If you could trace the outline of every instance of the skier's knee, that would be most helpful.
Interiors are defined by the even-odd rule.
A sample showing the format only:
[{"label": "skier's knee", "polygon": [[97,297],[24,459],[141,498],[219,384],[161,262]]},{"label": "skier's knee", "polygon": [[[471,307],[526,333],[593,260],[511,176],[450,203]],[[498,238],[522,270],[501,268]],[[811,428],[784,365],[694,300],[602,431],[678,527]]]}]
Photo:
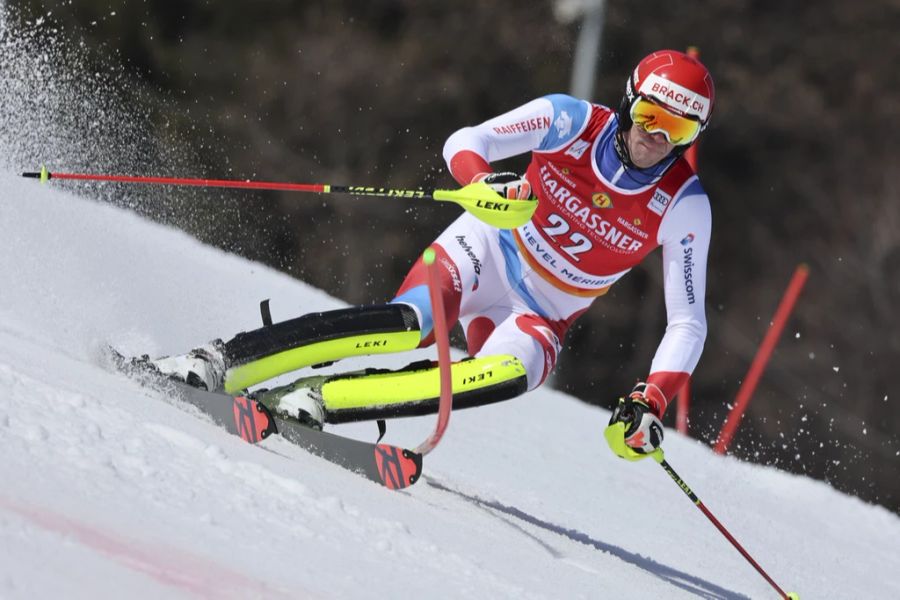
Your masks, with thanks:
[{"label": "skier's knee", "polygon": [[540,386],[547,378],[555,367],[556,361],[556,352],[549,349],[530,336],[522,336],[516,340],[516,344],[497,344],[490,340],[485,344],[477,355],[478,357],[500,354],[508,354],[514,356],[524,369],[527,381],[527,390],[530,391]]}]

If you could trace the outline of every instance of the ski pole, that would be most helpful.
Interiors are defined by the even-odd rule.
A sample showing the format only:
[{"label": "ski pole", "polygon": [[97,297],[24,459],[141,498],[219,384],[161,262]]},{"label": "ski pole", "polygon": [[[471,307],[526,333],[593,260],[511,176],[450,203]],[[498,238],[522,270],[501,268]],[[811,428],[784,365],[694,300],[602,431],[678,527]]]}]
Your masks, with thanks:
[{"label": "ski pole", "polygon": [[51,179],[184,186],[303,192],[374,197],[391,197],[411,199],[425,199],[454,202],[487,224],[502,229],[512,229],[524,224],[530,220],[537,206],[537,201],[508,199],[500,196],[484,183],[473,183],[457,190],[443,190],[399,189],[378,187],[272,182],[245,180],[231,180],[95,174],[52,173],[43,166],[39,172],[23,172],[22,177],[39,179],[43,183]]},{"label": "ski pole", "polygon": [[799,596],[795,592],[785,593],[776,583],[715,517],[665,459],[662,447],[650,454],[662,467],[671,478],[688,497],[757,571],[779,594],[783,600],[799,600]]}]

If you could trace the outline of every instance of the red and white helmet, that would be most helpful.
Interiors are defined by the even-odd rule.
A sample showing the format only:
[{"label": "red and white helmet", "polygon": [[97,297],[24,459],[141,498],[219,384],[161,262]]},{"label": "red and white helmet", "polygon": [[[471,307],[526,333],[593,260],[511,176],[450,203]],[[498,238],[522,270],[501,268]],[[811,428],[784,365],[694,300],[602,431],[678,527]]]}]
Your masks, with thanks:
[{"label": "red and white helmet", "polygon": [[712,76],[703,64],[684,53],[673,50],[662,50],[650,54],[640,61],[627,81],[625,93],[618,113],[620,128],[624,130],[630,129],[632,122],[629,112],[633,103],[640,97],[648,99],[664,107],[673,114],[698,120],[701,125],[701,131],[706,128],[713,110],[715,99],[715,92]]}]

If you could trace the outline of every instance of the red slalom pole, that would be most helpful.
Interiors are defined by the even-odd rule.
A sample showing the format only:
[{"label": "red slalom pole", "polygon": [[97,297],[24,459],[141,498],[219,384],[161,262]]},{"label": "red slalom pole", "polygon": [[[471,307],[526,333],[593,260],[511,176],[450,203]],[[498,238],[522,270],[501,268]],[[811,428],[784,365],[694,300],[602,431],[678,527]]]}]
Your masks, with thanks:
[{"label": "red slalom pole", "polygon": [[788,318],[792,312],[797,299],[808,277],[808,266],[801,263],[796,269],[775,314],[771,325],[762,342],[743,382],[739,389],[734,405],[725,422],[713,450],[719,454],[724,454],[733,438],[743,415],[749,403],[753,393],[775,347]]},{"label": "red slalom pole", "polygon": [[759,564],[728,531],[696,495],[665,459],[662,448],[659,448],[650,455],[661,465],[666,472],[677,485],[723,535],[776,591],[783,600],[798,600],[799,596],[795,593],[786,593],[766,572]]},{"label": "red slalom pole", "polygon": [[683,435],[687,435],[689,431],[689,410],[691,391],[691,378],[688,377],[678,392],[678,398],[676,410],[676,430]]},{"label": "red slalom pole", "polygon": [[414,450],[418,453],[425,455],[437,446],[448,426],[452,407],[452,378],[448,328],[437,270],[435,250],[430,246],[423,255],[423,261],[426,265],[429,293],[431,302],[434,334],[438,353],[438,359],[440,378],[440,395],[438,417],[435,429],[429,437]]},{"label": "red slalom pole", "polygon": [[[685,157],[689,164],[694,170],[696,173],[697,167],[697,150],[698,144],[694,143],[686,150]],[[690,57],[699,60],[700,50],[695,46],[689,46],[686,50],[686,54]]]}]

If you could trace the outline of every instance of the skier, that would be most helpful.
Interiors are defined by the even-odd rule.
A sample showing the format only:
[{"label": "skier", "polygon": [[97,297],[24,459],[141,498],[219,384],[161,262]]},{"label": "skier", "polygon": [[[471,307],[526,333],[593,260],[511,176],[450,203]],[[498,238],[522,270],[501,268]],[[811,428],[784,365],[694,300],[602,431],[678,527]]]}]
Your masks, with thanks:
[{"label": "skier", "polygon": [[[683,154],[708,124],[715,100],[711,75],[701,63],[679,51],[657,51],[641,60],[628,79],[617,110],[561,94],[541,97],[481,124],[454,132],[445,143],[444,157],[454,178],[462,185],[481,181],[506,198],[539,202],[531,221],[514,230],[498,230],[465,213],[446,229],[434,243],[448,325],[461,322],[471,358],[453,364],[454,407],[468,407],[508,399],[540,386],[554,369],[567,329],[594,301],[658,246],[662,246],[664,289],[668,325],[646,376],[614,410],[606,438],[615,454],[635,461],[656,449],[662,440],[662,418],[668,403],[698,363],[706,335],[705,274],[712,218],[708,198]],[[406,351],[433,343],[431,310],[422,258],[414,264],[391,303],[310,314],[239,334],[225,343],[218,339],[186,354],[148,361],[163,374],[209,390],[235,393],[284,373],[353,356]],[[437,410],[440,385],[438,367],[426,361],[395,371],[377,370],[309,377],[256,395],[271,409],[317,428],[327,423],[423,414]],[[530,152],[532,160],[524,175],[492,171],[491,162]]]}]

